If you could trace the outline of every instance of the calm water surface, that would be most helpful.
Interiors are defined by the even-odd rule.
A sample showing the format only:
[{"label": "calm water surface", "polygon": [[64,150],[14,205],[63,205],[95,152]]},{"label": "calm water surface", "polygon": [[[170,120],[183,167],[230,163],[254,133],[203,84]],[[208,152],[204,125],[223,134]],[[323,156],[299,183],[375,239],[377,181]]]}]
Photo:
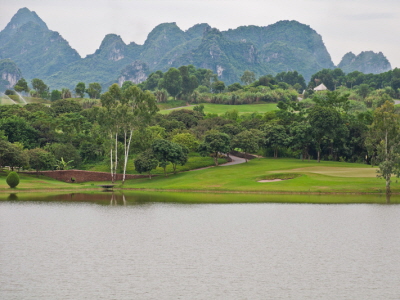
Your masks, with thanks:
[{"label": "calm water surface", "polygon": [[400,299],[400,205],[360,204],[335,205],[262,203],[252,204],[199,204],[155,203],[137,199],[133,202],[128,198],[126,207],[120,198],[113,202],[102,200],[98,202],[0,201],[0,299],[376,299]]}]

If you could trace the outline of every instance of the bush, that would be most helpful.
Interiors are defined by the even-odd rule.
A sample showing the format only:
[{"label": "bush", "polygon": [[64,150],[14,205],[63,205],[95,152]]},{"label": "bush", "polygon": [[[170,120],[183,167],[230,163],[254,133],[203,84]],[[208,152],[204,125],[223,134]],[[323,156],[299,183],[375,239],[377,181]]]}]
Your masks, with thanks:
[{"label": "bush", "polygon": [[19,182],[20,181],[19,176],[16,172],[13,171],[9,173],[6,179],[7,184],[11,187],[9,188],[16,188],[14,187],[18,186]]}]

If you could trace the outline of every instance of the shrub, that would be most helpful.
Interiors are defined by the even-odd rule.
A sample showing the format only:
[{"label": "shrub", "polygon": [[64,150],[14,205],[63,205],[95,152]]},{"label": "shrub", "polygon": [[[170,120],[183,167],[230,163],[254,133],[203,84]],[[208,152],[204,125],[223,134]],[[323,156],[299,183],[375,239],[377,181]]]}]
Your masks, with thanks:
[{"label": "shrub", "polygon": [[7,184],[11,187],[9,188],[14,188],[18,185],[20,180],[19,179],[19,175],[15,172],[13,171],[9,173],[6,179]]}]

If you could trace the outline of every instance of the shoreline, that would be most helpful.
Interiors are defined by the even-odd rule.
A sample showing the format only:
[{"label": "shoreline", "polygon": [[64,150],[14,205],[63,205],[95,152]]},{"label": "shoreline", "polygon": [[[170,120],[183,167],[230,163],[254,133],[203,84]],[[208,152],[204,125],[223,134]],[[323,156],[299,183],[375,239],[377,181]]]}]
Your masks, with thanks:
[{"label": "shoreline", "polygon": [[[179,189],[158,189],[136,188],[115,188],[111,190],[106,190],[99,188],[84,188],[80,189],[37,189],[15,190],[0,190],[0,194],[32,193],[46,193],[59,192],[72,193],[87,192],[91,191],[96,192],[121,192],[125,191],[136,192],[164,192],[176,193],[217,194],[248,194],[255,195],[253,194],[268,195],[369,195],[386,196],[385,192],[330,192],[326,191],[322,192],[312,192],[290,191],[246,191],[224,190],[201,190]],[[390,195],[400,195],[400,192],[394,192]]]}]

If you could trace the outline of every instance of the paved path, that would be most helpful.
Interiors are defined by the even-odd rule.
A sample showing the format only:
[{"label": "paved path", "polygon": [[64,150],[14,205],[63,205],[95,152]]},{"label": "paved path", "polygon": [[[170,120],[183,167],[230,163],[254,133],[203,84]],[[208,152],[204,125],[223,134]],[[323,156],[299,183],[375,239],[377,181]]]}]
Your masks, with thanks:
[{"label": "paved path", "polygon": [[230,162],[228,162],[224,164],[219,165],[221,166],[225,166],[234,165],[242,163],[245,163],[246,160],[243,158],[238,157],[236,156],[230,155],[230,158],[233,160]]},{"label": "paved path", "polygon": [[400,104],[400,100],[394,100],[394,104]]},{"label": "paved path", "polygon": [[[230,155],[230,158],[233,160],[230,162],[225,163],[223,164],[218,165],[220,166],[226,166],[238,164],[243,163],[246,161],[244,160],[246,159],[235,156]],[[201,168],[190,170],[188,171],[194,171],[206,169],[214,167],[215,166],[210,166],[202,168]]]}]

